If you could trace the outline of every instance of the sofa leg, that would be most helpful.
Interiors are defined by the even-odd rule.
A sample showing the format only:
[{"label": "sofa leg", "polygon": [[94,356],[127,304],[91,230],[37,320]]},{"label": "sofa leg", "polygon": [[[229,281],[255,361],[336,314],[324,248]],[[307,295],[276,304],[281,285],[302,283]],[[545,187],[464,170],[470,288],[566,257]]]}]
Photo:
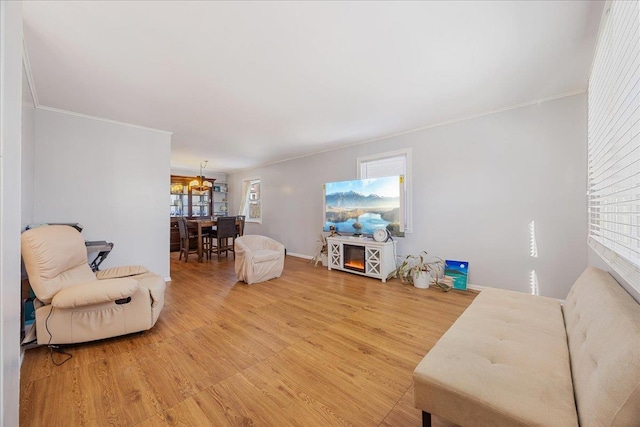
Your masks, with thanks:
[{"label": "sofa leg", "polygon": [[431,427],[431,414],[426,412],[422,411],[422,426],[425,427]]}]

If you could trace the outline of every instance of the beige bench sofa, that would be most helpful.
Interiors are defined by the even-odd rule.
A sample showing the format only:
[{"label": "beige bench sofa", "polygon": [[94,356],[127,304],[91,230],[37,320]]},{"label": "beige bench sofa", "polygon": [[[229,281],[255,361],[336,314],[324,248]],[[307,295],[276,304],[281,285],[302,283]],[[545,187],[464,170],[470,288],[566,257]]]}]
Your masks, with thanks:
[{"label": "beige bench sofa", "polygon": [[431,425],[431,414],[460,426],[640,426],[640,306],[607,272],[589,267],[574,284],[564,305],[553,299],[498,289],[484,289],[474,301],[417,366],[414,376],[414,405],[423,411],[423,425]]}]

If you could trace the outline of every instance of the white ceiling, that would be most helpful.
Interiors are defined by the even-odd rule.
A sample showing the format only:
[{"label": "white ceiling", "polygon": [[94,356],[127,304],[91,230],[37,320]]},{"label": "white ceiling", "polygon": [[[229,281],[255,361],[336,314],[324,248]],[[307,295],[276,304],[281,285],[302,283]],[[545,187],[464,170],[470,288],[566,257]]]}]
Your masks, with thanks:
[{"label": "white ceiling", "polygon": [[357,143],[523,103],[586,89],[603,2],[585,1],[407,2],[291,2],[81,1],[75,2],[35,1],[24,3],[25,39],[38,105],[45,106],[173,132],[172,167],[197,169],[201,160],[209,159],[208,171],[228,172]]}]

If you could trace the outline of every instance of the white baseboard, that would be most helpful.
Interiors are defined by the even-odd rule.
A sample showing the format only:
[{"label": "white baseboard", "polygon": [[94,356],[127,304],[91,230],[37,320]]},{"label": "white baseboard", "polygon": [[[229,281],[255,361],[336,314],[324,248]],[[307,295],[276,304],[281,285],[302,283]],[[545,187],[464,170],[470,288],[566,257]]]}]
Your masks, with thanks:
[{"label": "white baseboard", "polygon": [[310,260],[313,259],[313,256],[310,256],[302,254],[297,253],[287,252],[287,256],[288,255],[295,257],[306,259]]},{"label": "white baseboard", "polygon": [[170,276],[164,278],[165,283],[173,281],[172,280]]},{"label": "white baseboard", "polygon": [[[485,289],[493,288],[498,289],[503,289],[501,288],[497,288],[489,286],[484,286],[468,284],[467,287],[469,289],[480,291],[484,290]],[[566,301],[563,299],[548,297],[547,298],[557,299],[562,305],[564,305]]]},{"label": "white baseboard", "polygon": [[475,285],[471,284],[467,284],[467,288],[470,289],[480,291],[484,290],[484,289],[488,288],[487,286]]}]

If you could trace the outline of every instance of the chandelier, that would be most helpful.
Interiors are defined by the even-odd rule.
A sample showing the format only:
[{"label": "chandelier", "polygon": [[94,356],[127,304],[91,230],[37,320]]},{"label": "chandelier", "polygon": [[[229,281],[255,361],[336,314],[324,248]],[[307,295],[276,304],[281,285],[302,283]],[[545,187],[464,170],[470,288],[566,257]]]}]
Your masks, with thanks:
[{"label": "chandelier", "polygon": [[190,182],[189,185],[192,190],[205,191],[213,186],[212,182],[206,181],[202,171],[206,166],[209,160],[205,160],[200,163],[200,175]]}]

